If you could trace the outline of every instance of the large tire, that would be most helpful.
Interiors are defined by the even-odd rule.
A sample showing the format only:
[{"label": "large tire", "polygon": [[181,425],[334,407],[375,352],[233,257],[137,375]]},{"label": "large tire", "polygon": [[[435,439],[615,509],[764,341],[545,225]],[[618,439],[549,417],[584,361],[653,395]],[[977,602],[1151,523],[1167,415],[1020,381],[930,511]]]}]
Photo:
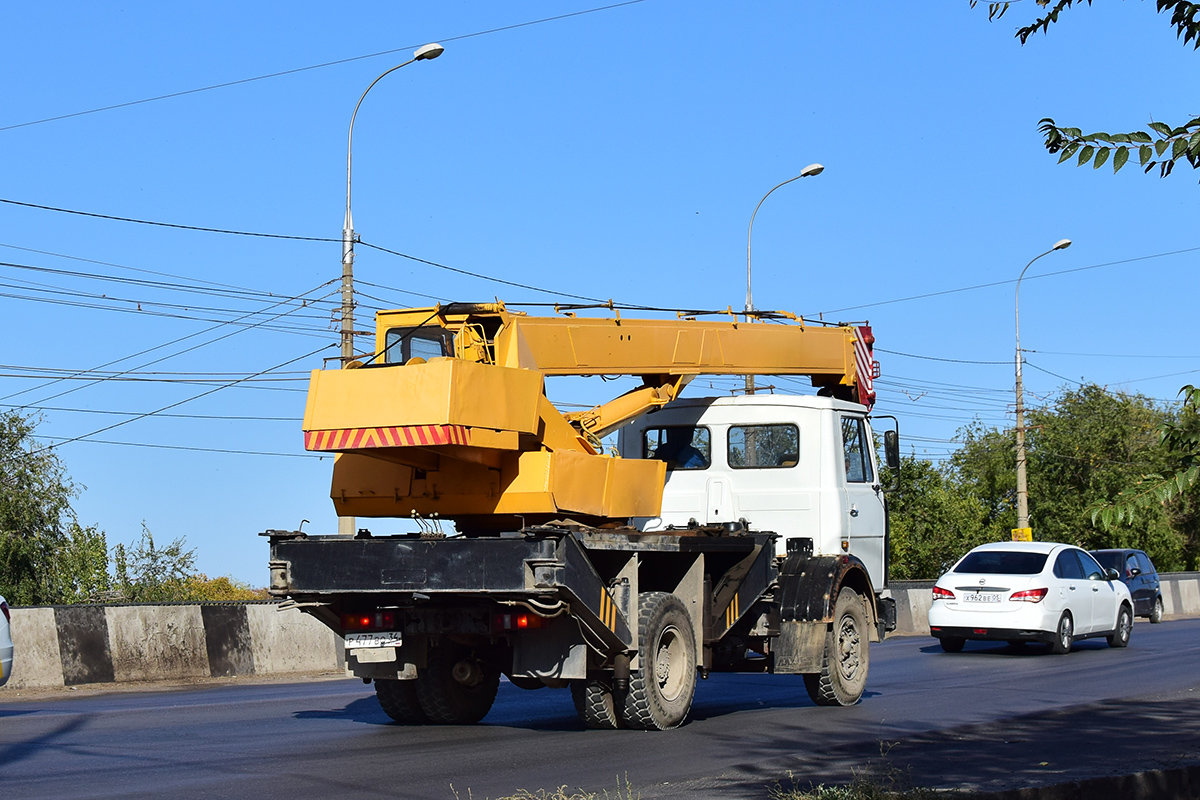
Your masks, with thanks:
[{"label": "large tire", "polygon": [[1161,597],[1156,597],[1149,618],[1150,623],[1155,624],[1161,623],[1162,621],[1164,610],[1163,601]]},{"label": "large tire", "polygon": [[944,652],[951,653],[959,653],[964,649],[965,643],[965,639],[958,637],[943,637],[938,640]]},{"label": "large tire", "polygon": [[1127,646],[1130,640],[1133,624],[1133,619],[1131,609],[1126,605],[1122,604],[1118,612],[1116,627],[1113,633],[1107,637],[1107,641],[1110,647],[1119,648],[1123,648]]},{"label": "large tire", "polygon": [[430,722],[437,724],[469,724],[478,722],[488,713],[495,699],[499,683],[500,672],[494,660],[467,647],[448,642],[429,649],[426,668],[418,670],[416,690],[420,705]]},{"label": "large tire", "polygon": [[838,595],[834,608],[833,624],[827,634],[820,674],[804,674],[805,688],[815,704],[825,706],[850,706],[859,701],[865,688],[869,665],[869,632],[866,611],[861,597],[851,589],[845,587]]},{"label": "large tire", "polygon": [[1069,612],[1064,611],[1059,621],[1054,639],[1050,644],[1050,652],[1053,654],[1062,655],[1070,652],[1073,642],[1073,621]]},{"label": "large tire", "polygon": [[648,592],[639,597],[639,669],[631,672],[622,714],[625,725],[630,728],[646,730],[660,730],[677,727],[683,723],[690,709],[696,685],[697,650],[691,619],[682,602],[676,596],[663,592]]},{"label": "large tire", "polygon": [[593,729],[614,729],[625,727],[620,713],[623,707],[623,699],[615,698],[611,683],[611,675],[571,681],[570,688],[577,714],[587,727]]},{"label": "large tire", "polygon": [[377,698],[384,712],[394,721],[403,724],[420,724],[429,721],[418,700],[415,680],[381,679],[377,677],[374,681]]}]

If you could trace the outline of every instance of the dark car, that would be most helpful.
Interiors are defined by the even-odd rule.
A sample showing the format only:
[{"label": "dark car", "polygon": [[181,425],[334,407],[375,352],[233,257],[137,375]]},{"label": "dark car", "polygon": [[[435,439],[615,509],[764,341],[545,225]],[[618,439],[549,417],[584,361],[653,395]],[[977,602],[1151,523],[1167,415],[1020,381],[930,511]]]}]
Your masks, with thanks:
[{"label": "dark car", "polygon": [[1151,561],[1143,551],[1135,549],[1103,549],[1090,552],[1104,568],[1117,570],[1121,581],[1125,583],[1129,590],[1134,603],[1135,615],[1148,618],[1151,623],[1160,623],[1163,615],[1163,605],[1159,577]]}]

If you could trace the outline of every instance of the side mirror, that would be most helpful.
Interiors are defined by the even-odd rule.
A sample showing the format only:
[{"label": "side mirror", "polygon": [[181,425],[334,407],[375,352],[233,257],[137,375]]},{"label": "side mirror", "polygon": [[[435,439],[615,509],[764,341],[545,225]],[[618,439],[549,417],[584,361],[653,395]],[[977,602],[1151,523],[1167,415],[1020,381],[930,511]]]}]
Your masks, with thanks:
[{"label": "side mirror", "polygon": [[1135,567],[1129,571],[1130,577],[1136,577],[1141,574],[1141,570]]},{"label": "side mirror", "polygon": [[1120,576],[1119,572],[1115,569],[1110,568],[1105,571],[1106,579],[1110,581],[1114,580],[1118,580]]},{"label": "side mirror", "polygon": [[894,430],[888,430],[884,432],[884,439],[885,461],[888,468],[894,470],[899,469],[900,465],[900,453],[898,432]]}]

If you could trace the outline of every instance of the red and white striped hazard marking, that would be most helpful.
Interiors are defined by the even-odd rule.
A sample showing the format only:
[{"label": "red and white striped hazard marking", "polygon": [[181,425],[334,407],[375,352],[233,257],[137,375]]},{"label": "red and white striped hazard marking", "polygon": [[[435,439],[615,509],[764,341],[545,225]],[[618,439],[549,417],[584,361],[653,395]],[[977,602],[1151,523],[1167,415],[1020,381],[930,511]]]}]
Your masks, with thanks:
[{"label": "red and white striped hazard marking", "polygon": [[870,327],[863,326],[856,328],[854,345],[859,401],[870,409],[874,404],[876,397],[872,382],[880,375],[879,363],[873,359],[867,338],[873,343],[874,339]]},{"label": "red and white striped hazard marking", "polygon": [[422,425],[415,426],[359,428],[310,431],[305,431],[305,449],[316,451],[339,451],[391,447],[452,445],[469,445],[469,434],[466,426],[454,425]]}]

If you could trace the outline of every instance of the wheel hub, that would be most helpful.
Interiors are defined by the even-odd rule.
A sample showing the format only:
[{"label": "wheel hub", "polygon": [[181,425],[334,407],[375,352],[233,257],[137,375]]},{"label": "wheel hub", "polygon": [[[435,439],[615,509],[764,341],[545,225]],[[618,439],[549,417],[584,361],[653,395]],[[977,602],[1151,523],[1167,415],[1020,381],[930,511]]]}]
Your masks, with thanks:
[{"label": "wheel hub", "polygon": [[845,617],[841,622],[838,633],[839,668],[842,675],[848,679],[853,679],[861,665],[861,637],[852,617]]}]

